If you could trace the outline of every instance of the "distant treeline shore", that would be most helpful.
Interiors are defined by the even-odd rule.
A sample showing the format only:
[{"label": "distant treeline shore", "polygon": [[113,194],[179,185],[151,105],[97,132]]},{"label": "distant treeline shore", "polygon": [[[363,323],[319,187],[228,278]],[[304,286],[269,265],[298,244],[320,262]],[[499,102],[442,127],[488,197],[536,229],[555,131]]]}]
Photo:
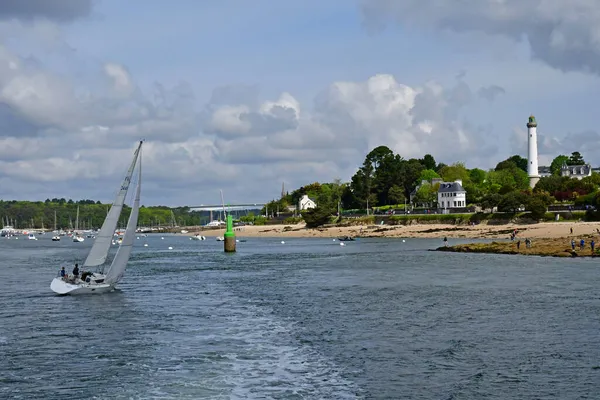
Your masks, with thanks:
[{"label": "distant treeline shore", "polygon": [[[99,201],[87,200],[76,201],[63,199],[48,199],[44,201],[22,201],[12,200],[8,201],[0,200],[0,217],[3,224],[8,224],[20,229],[53,229],[56,225],[56,229],[71,229],[76,227],[78,214],[78,229],[85,229],[99,228],[102,224],[111,204],[103,204]],[[181,226],[203,225],[209,221],[209,212],[190,211],[189,207],[182,207],[172,208],[164,206],[152,206],[148,207],[142,206],[139,213],[138,226],[154,227],[158,226],[167,227],[176,225]],[[129,216],[130,208],[125,206],[119,225],[125,226]]]}]

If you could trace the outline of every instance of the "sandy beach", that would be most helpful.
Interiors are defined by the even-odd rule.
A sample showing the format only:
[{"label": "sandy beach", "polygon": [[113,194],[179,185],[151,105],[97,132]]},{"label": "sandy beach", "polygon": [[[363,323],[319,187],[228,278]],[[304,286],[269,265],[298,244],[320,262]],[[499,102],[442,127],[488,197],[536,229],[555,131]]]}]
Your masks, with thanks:
[{"label": "sandy beach", "polygon": [[[547,238],[574,237],[596,234],[600,226],[600,222],[547,222],[527,225],[510,223],[499,225],[491,225],[481,224],[472,226],[464,225],[432,224],[415,224],[407,226],[371,225],[306,229],[304,224],[288,225],[246,226],[234,228],[238,238],[249,237],[329,237],[334,238],[344,236],[377,237],[435,238],[509,238],[511,232],[516,229],[519,237],[532,239]],[[200,232],[204,236],[216,237],[224,235],[224,229],[212,230],[190,231],[189,236]],[[573,227],[573,235],[569,232]]]}]

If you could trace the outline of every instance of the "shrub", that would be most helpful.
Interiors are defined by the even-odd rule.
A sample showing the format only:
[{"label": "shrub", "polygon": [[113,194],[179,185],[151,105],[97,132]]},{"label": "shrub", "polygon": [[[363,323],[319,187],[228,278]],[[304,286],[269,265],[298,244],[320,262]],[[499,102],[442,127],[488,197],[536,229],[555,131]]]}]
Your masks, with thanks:
[{"label": "shrub", "polygon": [[331,210],[318,206],[312,209],[303,211],[302,216],[305,222],[307,228],[315,228],[326,224],[330,222],[331,216]]},{"label": "shrub", "polygon": [[289,217],[285,219],[284,219],[283,223],[286,224],[297,224],[302,222],[304,218],[300,217]]}]

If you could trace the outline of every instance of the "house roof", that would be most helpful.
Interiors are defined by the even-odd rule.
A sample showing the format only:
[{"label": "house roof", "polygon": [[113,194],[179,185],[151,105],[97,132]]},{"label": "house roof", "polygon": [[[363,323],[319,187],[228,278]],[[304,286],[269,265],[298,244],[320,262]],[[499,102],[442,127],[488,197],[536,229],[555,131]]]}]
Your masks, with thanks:
[{"label": "house roof", "polygon": [[569,165],[563,164],[561,168],[562,171],[567,171],[567,170],[572,174],[578,174],[585,175],[589,174],[592,169],[591,165],[590,164],[580,165]]},{"label": "house roof", "polygon": [[442,182],[438,190],[438,193],[447,192],[466,192],[460,183],[456,182]]}]

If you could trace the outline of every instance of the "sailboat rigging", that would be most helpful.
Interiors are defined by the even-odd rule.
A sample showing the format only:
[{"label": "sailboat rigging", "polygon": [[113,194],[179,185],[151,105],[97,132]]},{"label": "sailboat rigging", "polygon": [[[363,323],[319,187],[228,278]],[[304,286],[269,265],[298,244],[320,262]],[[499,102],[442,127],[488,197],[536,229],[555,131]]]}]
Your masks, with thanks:
[{"label": "sailboat rigging", "polygon": [[[133,160],[121,185],[101,228],[85,261],[82,270],[97,268],[99,272],[85,272],[79,277],[55,277],[51,284],[51,289],[58,294],[79,294],[100,293],[114,290],[115,286],[121,279],[125,271],[132,250],[138,219],[142,177],[141,150],[143,142],[140,142],[134,154]],[[136,166],[138,171],[138,175],[134,201],[127,224],[124,236],[115,256],[110,265],[105,264],[110,248],[113,235],[117,226]]]},{"label": "sailboat rigging", "polygon": [[73,233],[73,242],[83,242],[85,239],[80,235],[79,228],[79,206],[78,204],[77,209],[76,218],[75,229]]}]

